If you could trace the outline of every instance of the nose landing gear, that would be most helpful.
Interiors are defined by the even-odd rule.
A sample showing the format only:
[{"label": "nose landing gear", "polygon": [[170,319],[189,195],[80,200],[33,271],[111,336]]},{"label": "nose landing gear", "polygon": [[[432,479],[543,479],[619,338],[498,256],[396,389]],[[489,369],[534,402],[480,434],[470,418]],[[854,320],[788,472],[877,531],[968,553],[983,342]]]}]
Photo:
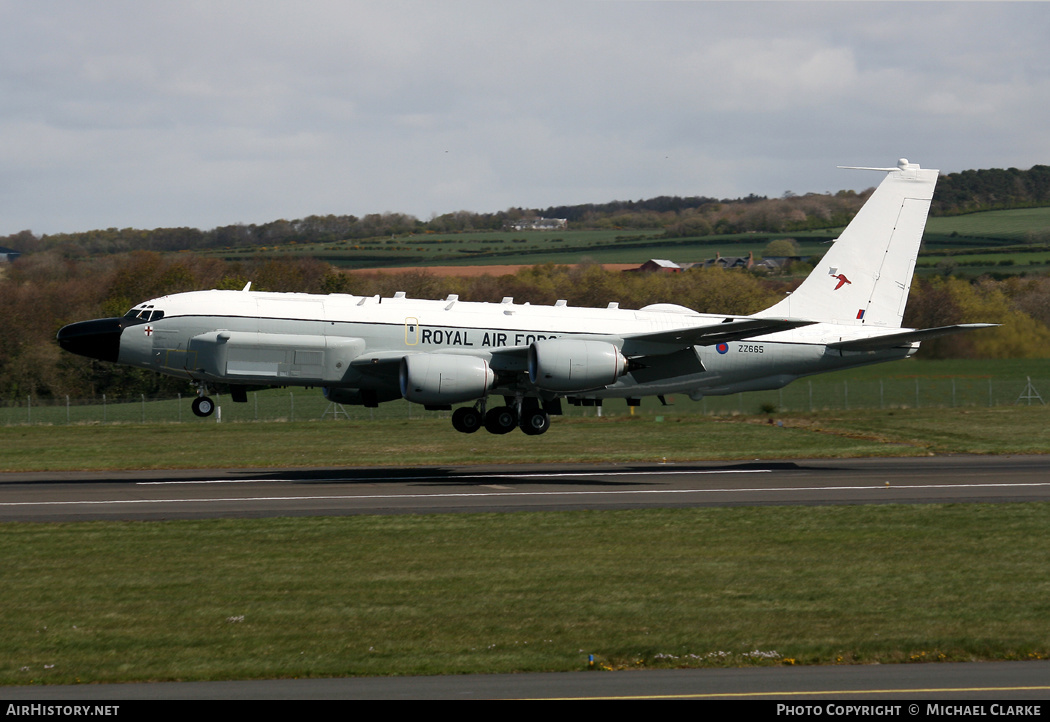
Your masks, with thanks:
[{"label": "nose landing gear", "polygon": [[194,414],[199,417],[209,417],[214,411],[215,406],[211,398],[207,396],[201,395],[194,399],[191,405],[191,408]]},{"label": "nose landing gear", "polygon": [[203,382],[193,382],[197,389],[197,397],[192,401],[191,408],[193,413],[199,417],[207,417],[213,414],[215,409],[215,405],[212,399],[207,394],[209,390]]}]

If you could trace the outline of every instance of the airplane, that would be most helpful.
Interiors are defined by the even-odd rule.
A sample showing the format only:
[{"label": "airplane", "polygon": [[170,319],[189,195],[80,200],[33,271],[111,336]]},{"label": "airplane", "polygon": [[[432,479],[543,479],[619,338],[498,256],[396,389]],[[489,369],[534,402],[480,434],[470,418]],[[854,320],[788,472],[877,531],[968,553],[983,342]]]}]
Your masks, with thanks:
[{"label": "airplane", "polygon": [[401,291],[392,297],[252,292],[249,283],[241,290],[209,290],[174,294],[141,302],[121,317],[82,321],[62,327],[56,337],[64,350],[96,359],[139,367],[188,380],[198,389],[191,410],[204,418],[214,411],[210,387],[228,383],[233,402],[246,402],[248,387],[296,386],[319,387],[330,402],[368,406],[403,398],[432,410],[454,410],[451,423],[457,431],[505,434],[517,427],[530,436],[544,434],[563,404],[598,406],[607,398],[624,398],[628,405],[639,405],[642,397],[686,394],[691,398],[780,388],[803,376],[912,357],[922,340],[997,325],[977,323],[908,330],[900,327],[938,172],[901,159],[893,168],[858,168],[885,172],[886,176],[799,288],[771,307],[749,316],[703,313],[667,302],[636,309],[571,307],[561,300],[551,306],[516,303],[509,296],[498,303],[461,301],[453,294],[442,300],[408,299]]}]

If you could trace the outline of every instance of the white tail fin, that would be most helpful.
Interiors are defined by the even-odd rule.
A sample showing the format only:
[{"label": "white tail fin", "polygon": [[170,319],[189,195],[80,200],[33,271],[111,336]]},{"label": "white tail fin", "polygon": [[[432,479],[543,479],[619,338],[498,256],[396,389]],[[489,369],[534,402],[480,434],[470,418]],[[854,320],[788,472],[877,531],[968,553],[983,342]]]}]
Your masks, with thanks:
[{"label": "white tail fin", "polygon": [[863,170],[883,170],[888,174],[823,258],[795,292],[769,309],[756,315],[811,319],[827,323],[900,328],[918,252],[938,175],[938,170],[924,169],[901,158],[896,168],[867,168]]}]

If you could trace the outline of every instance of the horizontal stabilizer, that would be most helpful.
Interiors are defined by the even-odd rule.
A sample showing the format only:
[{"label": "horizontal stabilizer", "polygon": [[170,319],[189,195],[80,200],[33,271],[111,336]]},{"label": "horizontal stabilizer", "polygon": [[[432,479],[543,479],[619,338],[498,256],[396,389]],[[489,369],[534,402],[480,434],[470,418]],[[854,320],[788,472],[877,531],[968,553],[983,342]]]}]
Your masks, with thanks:
[{"label": "horizontal stabilizer", "polygon": [[974,324],[960,324],[934,328],[906,331],[902,332],[827,344],[827,348],[832,349],[851,351],[872,351],[897,347],[956,333],[984,328],[995,327],[1000,324],[991,324],[978,323]]},{"label": "horizontal stabilizer", "polygon": [[697,346],[708,346],[720,343],[755,337],[814,324],[815,321],[796,319],[746,318],[738,320],[704,326],[628,335],[623,336],[624,340],[623,352],[628,355],[635,354],[633,347],[643,344],[666,344],[680,347]]}]

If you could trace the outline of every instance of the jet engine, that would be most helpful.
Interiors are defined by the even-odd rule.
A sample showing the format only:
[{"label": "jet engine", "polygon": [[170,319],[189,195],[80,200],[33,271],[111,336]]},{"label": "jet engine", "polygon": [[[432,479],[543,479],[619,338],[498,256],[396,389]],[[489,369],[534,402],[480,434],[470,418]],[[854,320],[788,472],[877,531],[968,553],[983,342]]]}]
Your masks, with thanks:
[{"label": "jet engine", "polygon": [[484,360],[476,357],[450,354],[413,354],[402,358],[400,366],[399,379],[402,396],[410,402],[428,405],[439,405],[466,402],[482,397],[495,382],[495,374]]},{"label": "jet engine", "polygon": [[615,345],[601,341],[547,339],[534,342],[529,348],[528,367],[530,381],[540,389],[558,392],[575,392],[604,387],[615,383],[619,377],[627,372],[628,362]]}]

